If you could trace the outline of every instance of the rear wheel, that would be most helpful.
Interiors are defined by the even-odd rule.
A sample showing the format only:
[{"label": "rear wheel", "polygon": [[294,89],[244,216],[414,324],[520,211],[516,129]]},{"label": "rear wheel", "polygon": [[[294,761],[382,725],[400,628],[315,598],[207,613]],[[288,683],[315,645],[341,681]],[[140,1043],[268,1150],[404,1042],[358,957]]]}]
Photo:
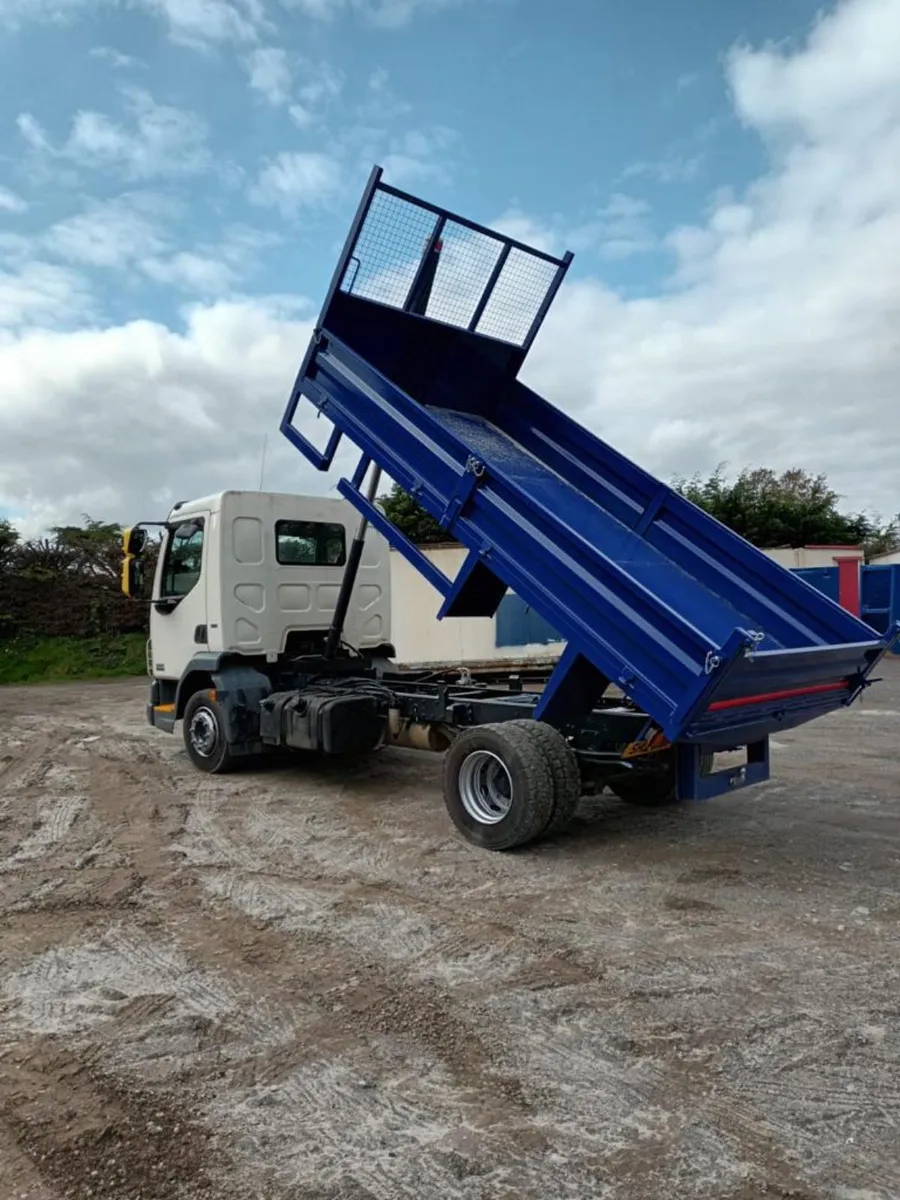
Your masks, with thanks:
[{"label": "rear wheel", "polygon": [[200,691],[191,696],[186,705],[183,718],[183,737],[186,751],[194,766],[207,773],[223,773],[231,769],[235,761],[226,738],[226,726],[221,706],[205,691]]},{"label": "rear wheel", "polygon": [[508,850],[534,840],[546,830],[554,805],[554,790],[552,773],[542,745],[518,721],[472,727],[461,733],[446,752],[444,762],[444,799],[449,814],[457,829],[473,844],[488,850]]},{"label": "rear wheel", "polygon": [[548,837],[565,829],[573,817],[582,795],[582,781],[577,756],[561,733],[552,726],[542,721],[532,719],[512,722],[541,747],[550,770],[553,784],[553,801],[552,810],[544,834]]}]

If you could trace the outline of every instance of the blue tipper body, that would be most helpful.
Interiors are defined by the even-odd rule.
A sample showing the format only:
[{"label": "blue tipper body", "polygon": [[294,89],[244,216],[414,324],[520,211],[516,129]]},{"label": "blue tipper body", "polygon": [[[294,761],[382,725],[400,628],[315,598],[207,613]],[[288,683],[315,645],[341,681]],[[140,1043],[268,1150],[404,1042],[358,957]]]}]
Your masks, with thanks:
[{"label": "blue tipper body", "polygon": [[[443,595],[439,616],[492,616],[510,588],[560,632],[567,645],[535,710],[535,716],[564,729],[594,705],[612,683],[648,715],[648,731],[679,745],[679,791],[686,797],[768,777],[768,737],[849,703],[860,693],[883,654],[900,638],[900,625],[879,634],[599,439],[524,384],[518,374],[571,261],[519,243],[385,184],[377,166],[370,176],[282,421],[282,432],[317,468],[327,471],[344,436],[362,450],[358,468],[337,487]],[[456,579],[447,579],[361,492],[370,462],[380,467],[470,551]],[[320,452],[294,422],[303,398],[334,424],[327,447]],[[747,746],[747,766],[704,779],[699,766],[702,752]]]}]

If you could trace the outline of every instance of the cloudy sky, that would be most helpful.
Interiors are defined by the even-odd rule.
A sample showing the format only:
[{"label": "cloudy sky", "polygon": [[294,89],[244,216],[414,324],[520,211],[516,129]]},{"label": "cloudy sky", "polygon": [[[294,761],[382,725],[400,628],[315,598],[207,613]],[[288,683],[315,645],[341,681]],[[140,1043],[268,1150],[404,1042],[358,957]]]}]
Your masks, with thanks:
[{"label": "cloudy sky", "polygon": [[115,521],[158,517],[173,501],[227,487],[258,487],[263,437],[267,436],[266,487],[323,492],[333,481],[310,470],[277,433],[280,417],[351,214],[372,163],[382,164],[387,180],[544,246],[577,253],[570,277],[524,370],[527,382],[661,476],[759,464],[825,471],[851,507],[893,514],[900,506],[900,0],[635,0],[630,7],[596,0],[177,0],[0,0],[0,508],[29,533],[83,513]]}]

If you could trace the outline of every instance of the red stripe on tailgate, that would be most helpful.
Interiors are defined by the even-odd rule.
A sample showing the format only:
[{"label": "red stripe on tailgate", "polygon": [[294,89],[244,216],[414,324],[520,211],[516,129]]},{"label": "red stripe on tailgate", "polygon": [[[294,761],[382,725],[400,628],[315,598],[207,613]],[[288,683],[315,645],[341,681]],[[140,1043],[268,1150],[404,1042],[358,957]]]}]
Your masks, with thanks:
[{"label": "red stripe on tailgate", "polygon": [[706,711],[717,711],[784,699],[843,690],[847,690],[847,682],[839,682],[784,690],[725,700],[712,703]]}]

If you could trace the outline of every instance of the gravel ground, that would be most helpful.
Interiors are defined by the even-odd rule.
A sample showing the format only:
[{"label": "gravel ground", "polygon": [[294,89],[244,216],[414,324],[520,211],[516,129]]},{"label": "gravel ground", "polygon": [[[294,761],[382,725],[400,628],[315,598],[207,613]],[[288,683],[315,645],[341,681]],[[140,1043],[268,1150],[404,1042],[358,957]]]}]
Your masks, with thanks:
[{"label": "gravel ground", "polygon": [[900,665],[894,660],[859,707],[778,739],[771,784],[712,802],[649,813],[606,798],[584,802],[571,834],[511,856],[480,853],[456,838],[442,807],[437,758],[392,750],[357,768],[258,764],[234,776],[210,779],[191,770],[179,741],[143,725],[143,683],[0,690],[0,1194],[4,1200],[193,1200],[554,1200],[784,1197],[883,1200],[900,1192]]}]

